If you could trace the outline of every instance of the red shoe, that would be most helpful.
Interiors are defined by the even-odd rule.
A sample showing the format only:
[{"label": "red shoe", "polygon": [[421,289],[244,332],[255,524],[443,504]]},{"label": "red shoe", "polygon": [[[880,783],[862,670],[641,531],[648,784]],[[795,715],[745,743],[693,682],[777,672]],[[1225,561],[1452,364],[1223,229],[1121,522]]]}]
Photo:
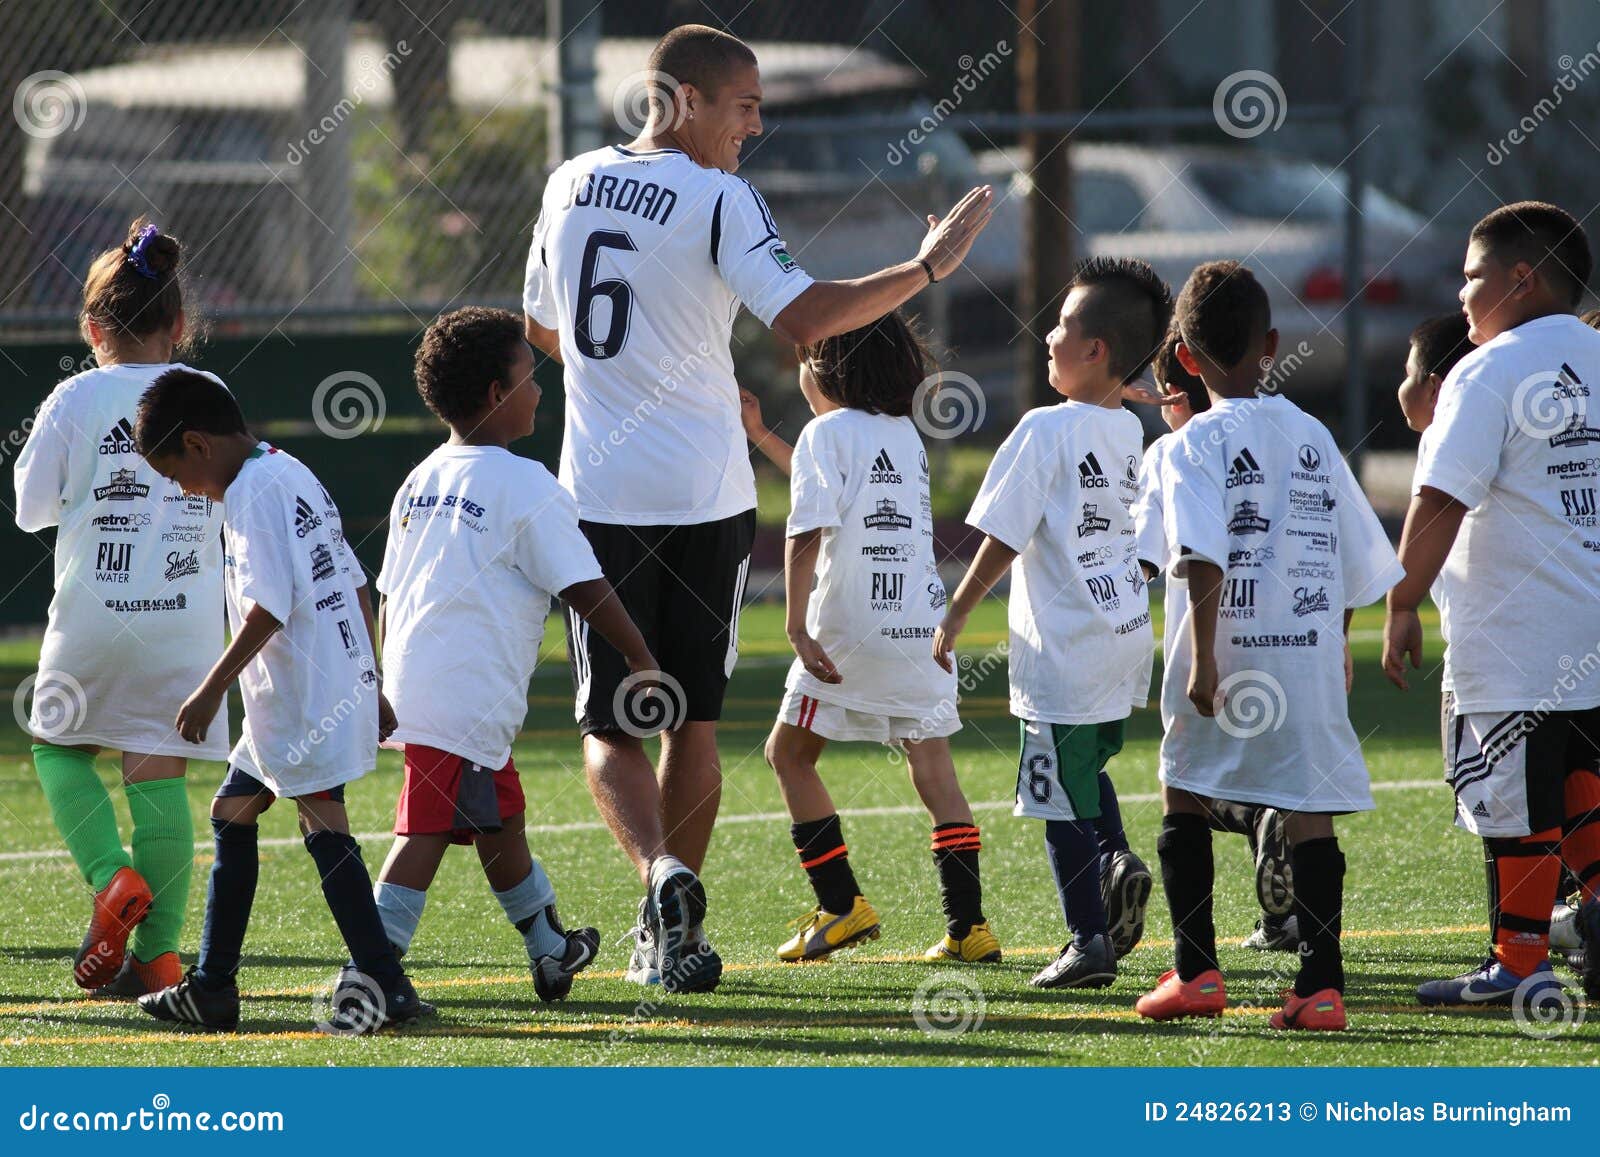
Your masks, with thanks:
[{"label": "red shoe", "polygon": [[1341,992],[1329,987],[1302,999],[1291,990],[1285,994],[1284,1008],[1273,1014],[1269,1023],[1275,1029],[1292,1029],[1316,1031],[1344,1031],[1347,1027],[1347,1020]]},{"label": "red shoe", "polygon": [[135,926],[145,918],[154,898],[146,882],[131,866],[118,870],[105,888],[95,895],[91,920],[74,961],[74,980],[81,988],[94,989],[114,980],[125,959],[127,941]]},{"label": "red shoe", "polygon": [[1226,1001],[1225,985],[1221,973],[1213,968],[1187,982],[1181,981],[1174,969],[1163,974],[1155,989],[1140,998],[1136,1004],[1136,1010],[1139,1015],[1159,1022],[1188,1017],[1218,1017],[1223,1012]]},{"label": "red shoe", "polygon": [[113,980],[93,991],[95,999],[129,1000],[173,986],[183,980],[183,968],[176,952],[161,953],[148,963],[138,959],[131,951],[126,957],[121,969]]}]

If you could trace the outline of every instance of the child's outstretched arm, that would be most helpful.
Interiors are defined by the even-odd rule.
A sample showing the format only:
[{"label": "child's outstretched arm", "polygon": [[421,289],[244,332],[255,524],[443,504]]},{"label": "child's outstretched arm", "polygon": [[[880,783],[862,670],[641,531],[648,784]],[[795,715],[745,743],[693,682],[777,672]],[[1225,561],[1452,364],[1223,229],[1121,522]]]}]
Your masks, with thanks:
[{"label": "child's outstretched arm", "polygon": [[558,594],[581,617],[598,631],[604,640],[621,653],[631,672],[657,671],[657,663],[637,626],[621,603],[609,581],[602,577],[572,584]]},{"label": "child's outstretched arm", "polygon": [[282,625],[278,619],[258,604],[253,606],[227,648],[200,685],[181,706],[175,721],[175,728],[183,739],[192,743],[200,743],[205,740],[209,726],[220,708],[228,690],[240,673]]},{"label": "child's outstretched arm", "polygon": [[1186,694],[1201,716],[1214,718],[1218,705],[1216,701],[1218,674],[1215,656],[1215,638],[1223,576],[1222,570],[1214,563],[1191,559],[1186,563],[1191,602],[1191,640],[1194,660]]},{"label": "child's outstretched arm", "polygon": [[760,401],[752,391],[741,388],[740,392],[742,425],[749,441],[787,477],[792,473],[793,446],[770,431],[763,422]]},{"label": "child's outstretched arm", "polygon": [[1438,575],[1454,543],[1467,509],[1462,502],[1438,489],[1424,485],[1412,500],[1406,519],[1398,554],[1406,576],[1388,592],[1383,651],[1383,668],[1389,680],[1402,690],[1409,689],[1404,673],[1404,660],[1416,670],[1421,664],[1423,636],[1418,609]]},{"label": "child's outstretched arm", "polygon": [[807,672],[824,683],[839,684],[843,681],[833,662],[807,628],[807,615],[822,531],[818,529],[803,532],[787,539],[785,565],[786,631],[792,646]]},{"label": "child's outstretched arm", "polygon": [[952,656],[956,641],[965,627],[971,612],[1002,578],[1020,553],[991,535],[986,535],[958,588],[948,605],[942,621],[936,629],[932,645],[934,659],[947,672],[953,671]]}]

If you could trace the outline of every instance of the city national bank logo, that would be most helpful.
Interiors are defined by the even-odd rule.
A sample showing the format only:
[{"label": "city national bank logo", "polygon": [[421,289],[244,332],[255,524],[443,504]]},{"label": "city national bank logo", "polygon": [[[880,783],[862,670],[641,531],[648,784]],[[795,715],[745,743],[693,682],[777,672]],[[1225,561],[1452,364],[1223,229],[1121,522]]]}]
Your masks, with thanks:
[{"label": "city national bank logo", "polygon": [[903,480],[902,476],[896,469],[888,455],[886,449],[880,449],[869,474],[868,483],[873,484],[900,484]]},{"label": "city national bank logo", "polygon": [[99,454],[103,456],[135,453],[134,431],[125,416],[103,437],[99,444]]},{"label": "city national bank logo", "polygon": [[1098,515],[1098,505],[1090,503],[1084,503],[1082,507],[1082,521],[1078,524],[1077,533],[1080,538],[1109,529],[1110,520]]},{"label": "city national bank logo", "polygon": [[297,537],[302,539],[321,526],[323,521],[303,498],[297,497],[295,511],[295,525]]},{"label": "city national bank logo", "polygon": [[1228,524],[1228,532],[1233,535],[1264,533],[1269,529],[1270,521],[1260,516],[1258,503],[1248,500],[1242,500],[1234,508],[1232,517]]},{"label": "city national bank logo", "polygon": [[186,552],[174,551],[167,553],[167,565],[164,575],[165,581],[170,583],[181,577],[198,574],[201,568],[196,549]]},{"label": "city national bank logo", "polygon": [[1249,448],[1244,446],[1239,454],[1235,456],[1228,472],[1225,485],[1226,489],[1232,489],[1239,486],[1264,484],[1264,474]]},{"label": "city national bank logo", "polygon": [[95,501],[128,501],[147,498],[150,491],[150,486],[138,482],[134,469],[112,469],[107,485],[94,488],[93,493]]},{"label": "city national bank logo", "polygon": [[878,501],[875,510],[863,518],[865,528],[873,530],[900,530],[909,529],[912,525],[912,519],[908,516],[899,513],[897,505],[894,500],[885,498]]},{"label": "city national bank logo", "polygon": [[1320,587],[1313,591],[1308,587],[1302,586],[1295,589],[1294,594],[1293,614],[1302,617],[1316,613],[1326,613],[1330,608],[1330,601],[1325,587]]},{"label": "city national bank logo", "polygon": [[312,577],[313,581],[321,581],[329,577],[333,574],[335,567],[331,551],[325,544],[317,543],[311,553]]},{"label": "city national bank logo", "polygon": [[1091,450],[1080,462],[1077,467],[1081,487],[1092,489],[1104,488],[1109,486],[1109,482],[1095,455]]}]

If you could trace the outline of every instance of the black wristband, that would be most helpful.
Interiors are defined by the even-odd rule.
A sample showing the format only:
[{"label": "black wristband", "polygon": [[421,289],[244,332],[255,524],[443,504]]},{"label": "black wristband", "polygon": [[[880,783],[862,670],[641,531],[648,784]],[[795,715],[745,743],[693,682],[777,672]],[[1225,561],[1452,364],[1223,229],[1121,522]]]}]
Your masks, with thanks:
[{"label": "black wristband", "polygon": [[927,273],[930,284],[937,283],[939,279],[935,276],[934,268],[926,259],[918,258],[918,261]]}]

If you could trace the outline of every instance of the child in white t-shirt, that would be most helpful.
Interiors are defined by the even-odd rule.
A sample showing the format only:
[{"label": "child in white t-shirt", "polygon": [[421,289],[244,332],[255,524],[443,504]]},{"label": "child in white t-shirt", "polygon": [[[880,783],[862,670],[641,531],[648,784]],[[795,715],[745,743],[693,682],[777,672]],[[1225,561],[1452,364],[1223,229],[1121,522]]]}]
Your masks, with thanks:
[{"label": "child in white t-shirt", "polygon": [[788,635],[797,655],[766,751],[791,816],[793,841],[818,904],[797,933],[777,950],[784,961],[815,960],[879,934],[879,915],[864,897],[850,864],[837,810],[816,769],[828,742],[879,742],[904,751],[912,782],[934,822],[932,845],[946,920],[945,935],[924,954],[928,960],[999,961],[1002,951],[983,914],[979,867],[980,835],[956,774],[947,738],[959,729],[956,679],[933,662],[927,648],[947,596],[936,566],[927,457],[911,414],[913,397],[932,369],[926,350],[906,319],[894,312],[873,323],[801,350],[800,388],[815,415],[792,450],[760,427],[759,407],[745,400],[745,424],[765,454],[792,476],[785,573]]},{"label": "child in white t-shirt", "polygon": [[451,436],[408,475],[393,503],[382,571],[377,581],[386,693],[395,707],[398,726],[387,742],[405,751],[405,778],[396,809],[395,840],[380,874],[375,894],[390,942],[403,954],[412,942],[433,879],[451,843],[474,845],[495,897],[524,942],[537,994],[545,1002],[565,998],[576,974],[594,961],[600,934],[591,927],[566,932],[557,917],[554,888],[524,835],[525,799],[510,751],[527,711],[527,692],[553,597],[558,596],[623,655],[633,673],[655,670],[652,653],[612,590],[581,531],[574,501],[539,462],[510,452],[508,444],[531,434],[541,393],[520,317],[504,310],[470,307],[442,316],[427,329],[416,357],[417,389],[430,409],[448,426]]},{"label": "child in white t-shirt", "polygon": [[1121,402],[1164,400],[1135,384],[1158,347],[1171,315],[1170,291],[1145,261],[1094,259],[1078,266],[1048,340],[1050,384],[1066,400],[1027,412],[996,453],[967,521],[986,535],[934,638],[935,656],[949,670],[952,650],[974,607],[1012,569],[1008,606],[1011,712],[1020,720],[1021,744],[1014,814],[1044,820],[1046,845],[1071,939],[1056,959],[1029,981],[1037,988],[1103,987],[1115,981],[1118,960],[1141,938],[1152,875],[1128,844],[1107,763],[1123,746],[1126,719],[1147,701],[1154,651],[1145,581],[1138,563],[1132,508],[1137,496],[1143,424]]},{"label": "child in white t-shirt", "polygon": [[338,510],[315,476],[301,462],[250,434],[234,397],[214,379],[187,369],[171,369],[156,379],[140,398],[134,438],[150,467],[188,493],[224,503],[225,592],[232,642],[177,712],[175,731],[190,743],[203,743],[230,687],[237,678],[246,713],[241,735],[212,806],[215,849],[198,964],[177,984],[139,998],[140,1007],[158,1019],[224,1030],[236,1029],[241,1004],[236,980],[259,871],[257,819],[281,796],[295,800],[307,851],[316,863],[326,901],[356,966],[342,973],[321,1030],[348,1035],[406,1022],[433,1011],[418,998],[385,934],[359,847],[351,835],[344,800],[345,785],[374,768],[377,744],[396,724],[378,683],[365,578],[345,540]]}]

